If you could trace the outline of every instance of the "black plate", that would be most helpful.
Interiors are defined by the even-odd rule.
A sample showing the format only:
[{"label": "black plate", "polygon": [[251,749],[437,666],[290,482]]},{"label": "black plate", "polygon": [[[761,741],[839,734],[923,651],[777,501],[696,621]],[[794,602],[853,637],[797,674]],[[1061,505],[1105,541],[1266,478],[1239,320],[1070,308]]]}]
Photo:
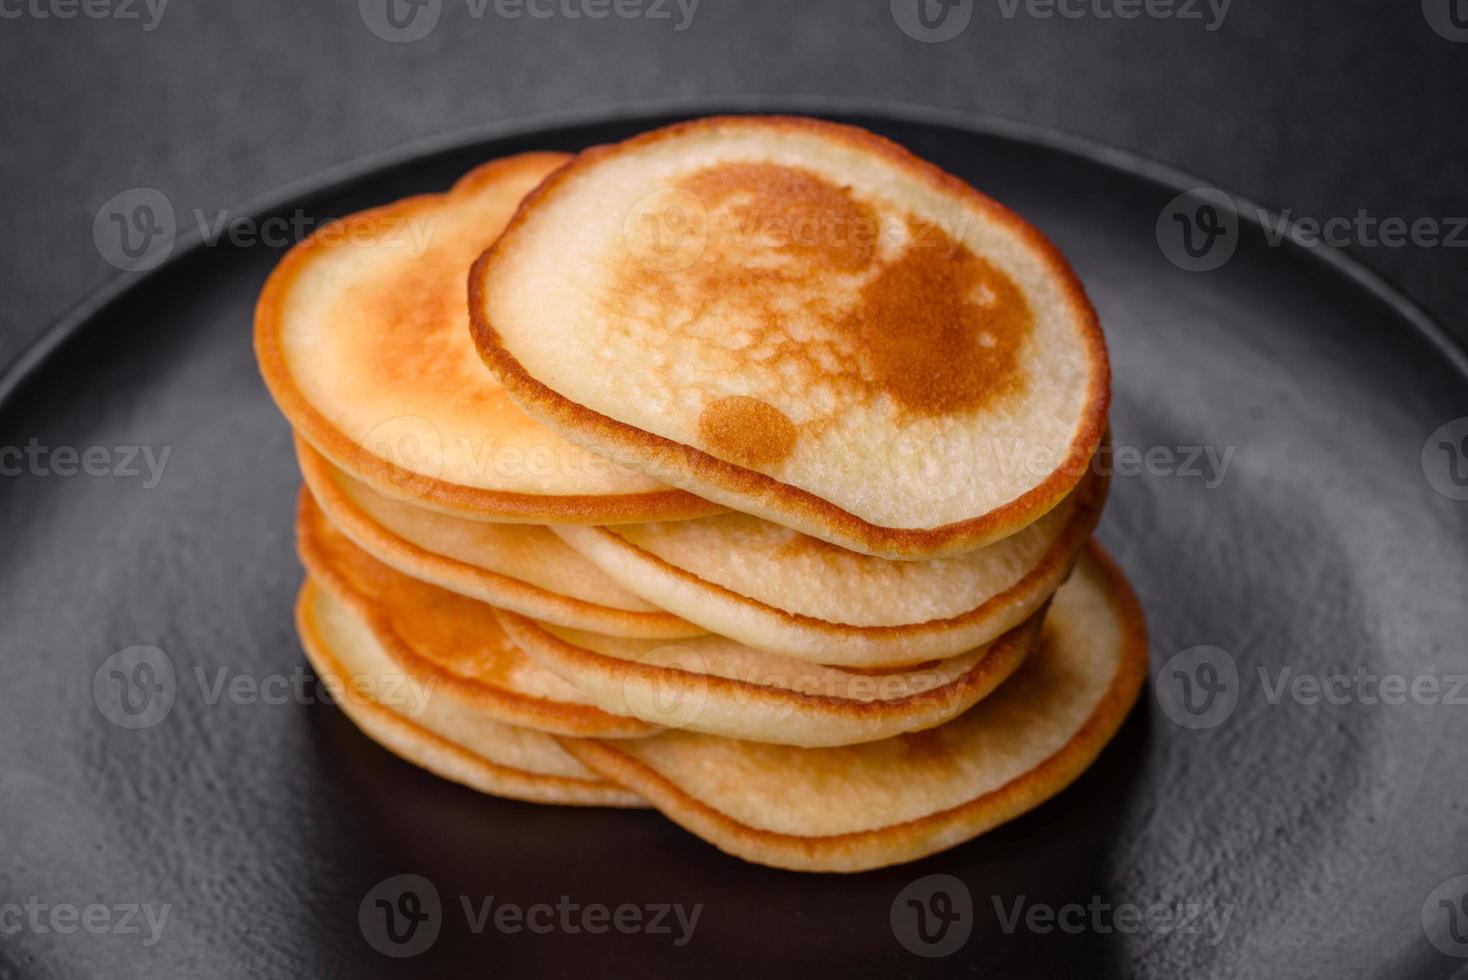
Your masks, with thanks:
[{"label": "black plate", "polygon": [[[1099,764],[1056,800],[979,840],[916,864],[855,876],[795,876],[730,859],[651,813],[546,808],[486,798],[414,770],[360,736],[334,706],[211,695],[221,670],[250,684],[301,670],[290,610],[300,576],[290,532],[297,481],[285,427],[257,377],[249,344],[253,299],[280,251],[258,246],[179,247],[165,266],[115,287],[72,317],[0,387],[0,446],[51,450],[0,483],[0,589],[4,860],[0,898],[0,975],[54,977],[632,975],[954,974],[996,976],[1444,976],[1462,964],[1468,921],[1457,876],[1468,870],[1468,709],[1461,689],[1468,510],[1453,476],[1462,430],[1434,431],[1468,412],[1464,362],[1406,302],[1342,258],[1270,239],[1252,211],[1216,247],[1236,249],[1218,270],[1189,272],[1172,263],[1183,227],[1165,208],[1189,182],[1113,152],[994,122],[826,102],[810,107],[886,133],[1021,211],[1072,257],[1103,315],[1114,357],[1116,445],[1155,451],[1138,476],[1119,475],[1101,536],[1132,575],[1151,617],[1154,684]],[[668,122],[686,110],[524,124],[360,167],[249,213],[327,217],[446,184],[482,159],[533,148],[575,149]],[[437,939],[415,959],[386,958],[380,913],[369,891],[399,873],[425,876],[441,900]],[[1358,669],[1423,681],[1405,704],[1308,703],[1309,688],[1271,700],[1279,676],[1353,674]],[[585,906],[702,904],[690,942],[658,931],[588,933]],[[136,730],[118,726],[118,676],[150,678],[112,655],[138,645],[164,650],[174,668]],[[547,934],[470,929],[461,898],[521,906],[576,903]],[[123,468],[126,446],[172,447],[162,477],[40,474],[69,464],[56,447],[94,448],[92,468]],[[923,944],[907,897],[962,911],[966,892],[973,913]],[[1135,925],[1126,905],[1200,909],[1201,929]],[[171,908],[158,940],[120,928],[128,904]],[[68,933],[65,907],[96,904],[91,927]],[[1187,447],[1234,453],[1223,475]]]}]

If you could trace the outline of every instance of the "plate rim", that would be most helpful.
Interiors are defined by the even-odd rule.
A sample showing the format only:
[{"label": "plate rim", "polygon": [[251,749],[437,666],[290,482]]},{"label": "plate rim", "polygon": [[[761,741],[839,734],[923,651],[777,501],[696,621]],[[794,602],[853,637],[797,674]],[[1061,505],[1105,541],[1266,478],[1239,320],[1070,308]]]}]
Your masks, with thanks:
[{"label": "plate rim", "polygon": [[[839,95],[779,94],[739,95],[718,94],[635,100],[522,113],[412,139],[314,171],[244,201],[230,212],[255,221],[300,200],[422,158],[449,153],[487,142],[525,137],[539,131],[657,117],[666,119],[726,113],[772,113],[885,118],[896,122],[964,130],[983,136],[1033,145],[1180,193],[1204,187],[1223,191],[1238,205],[1240,221],[1261,229],[1286,227],[1285,248],[1304,253],[1362,289],[1409,323],[1463,380],[1468,382],[1468,350],[1433,316],[1380,273],[1343,250],[1327,244],[1307,248],[1298,244],[1293,234],[1299,221],[1218,183],[1107,142],[1054,127],[990,113],[885,98]],[[135,289],[165,274],[204,246],[203,234],[194,228],[177,238],[168,259],[143,272],[119,271],[48,324],[0,372],[0,410],[4,411],[30,376],[43,369],[54,354],[85,325]]]}]

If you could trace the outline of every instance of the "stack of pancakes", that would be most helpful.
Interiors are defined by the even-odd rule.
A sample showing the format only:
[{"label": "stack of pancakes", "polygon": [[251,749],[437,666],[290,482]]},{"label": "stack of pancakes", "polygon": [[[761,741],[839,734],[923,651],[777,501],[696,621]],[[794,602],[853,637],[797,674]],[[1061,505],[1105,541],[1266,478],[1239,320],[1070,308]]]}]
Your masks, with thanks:
[{"label": "stack of pancakes", "polygon": [[572,156],[536,152],[483,165],[443,194],[415,197],[352,217],[348,235],[315,235],[286,255],[259,298],[255,342],[263,376],[292,427],[304,482],[296,529],[307,574],[296,612],[302,642],[315,669],[346,692],[339,702],[364,732],[407,760],[486,793],[545,803],[653,807],[733,855],[783,868],[850,871],[915,859],[965,840],[1054,796],[1096,757],[1135,700],[1145,673],[1145,627],[1123,575],[1090,541],[1108,489],[1093,460],[1104,442],[1110,373],[1096,316],[1068,265],[1038,231],[962,182],[870,133],[810,119],[703,119]]}]

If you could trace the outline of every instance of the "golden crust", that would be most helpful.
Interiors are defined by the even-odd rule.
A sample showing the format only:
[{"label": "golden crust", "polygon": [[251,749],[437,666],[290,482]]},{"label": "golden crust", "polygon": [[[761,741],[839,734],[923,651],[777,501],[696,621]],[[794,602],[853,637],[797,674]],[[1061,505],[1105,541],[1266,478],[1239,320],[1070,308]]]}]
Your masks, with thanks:
[{"label": "golden crust", "polygon": [[[475,346],[506,389],[532,416],[581,443],[600,448],[669,480],[680,474],[692,486],[741,510],[784,515],[799,522],[799,529],[854,550],[895,559],[925,558],[957,553],[984,546],[1027,526],[1059,503],[1079,482],[1105,434],[1110,401],[1110,365],[1099,321],[1084,288],[1059,250],[1035,228],[1009,209],[891,141],[859,128],[801,117],[707,117],[646,133],[619,144],[588,149],[544,180],[522,203],[499,240],[479,257],[469,274],[469,309]],[[1062,461],[1048,476],[1015,499],[980,516],[932,528],[900,528],[874,524],[814,494],[755,471],[609,417],[570,400],[533,377],[507,349],[486,311],[486,281],[491,268],[542,202],[556,194],[567,181],[606,158],[730,122],[779,130],[809,132],[858,146],[951,195],[1018,235],[1041,259],[1062,290],[1071,317],[1080,328],[1090,369],[1084,416]]]},{"label": "golden crust", "polygon": [[[356,561],[375,564],[375,560],[345,540],[337,550],[329,547],[326,540],[332,529],[308,490],[303,486],[298,505],[297,538],[301,561],[315,582],[362,619],[394,662],[413,676],[451,691],[455,697],[500,722],[536,730],[571,736],[638,737],[653,733],[657,729],[637,720],[609,714],[590,705],[556,701],[530,695],[452,670],[422,653],[404,638],[394,619],[373,598],[359,590],[339,566],[339,553],[354,549]],[[423,589],[436,588],[419,582]]]},{"label": "golden crust", "polygon": [[[585,530],[619,549],[622,555],[667,584],[663,588],[700,590],[705,610],[716,604],[736,611],[728,618],[715,615],[701,624],[711,632],[732,636],[731,624],[739,612],[771,623],[801,641],[788,643],[778,651],[792,657],[851,667],[900,669],[930,656],[950,656],[960,651],[927,652],[930,645],[944,636],[969,631],[987,623],[999,624],[996,633],[1025,619],[1062,584],[1098,524],[1106,499],[1109,479],[1101,473],[1092,473],[1076,489],[1076,506],[1060,534],[1052,541],[1039,562],[1015,584],[980,605],[957,616],[903,625],[864,626],[834,622],[786,610],[709,581],[646,550],[604,527]],[[898,646],[923,649],[923,656],[902,658],[889,655]],[[666,604],[667,596],[647,589],[647,599]]]},{"label": "golden crust", "polygon": [[[293,287],[315,259],[333,244],[320,230],[297,244],[281,259],[262,289],[255,311],[254,346],[261,374],[274,400],[296,431],[333,464],[388,494],[401,494],[407,486],[423,506],[474,519],[532,523],[559,521],[596,524],[679,519],[721,512],[724,508],[677,489],[610,495],[547,495],[502,491],[453,483],[407,469],[367,451],[333,424],[305,395],[293,376],[280,340],[285,302]],[[444,197],[471,192],[489,182],[520,172],[539,173],[570,158],[563,154],[527,153],[486,163],[462,177],[447,194],[422,194],[358,213],[351,218],[357,230],[388,230],[441,204]]]},{"label": "golden crust", "polygon": [[[496,763],[436,734],[377,702],[359,698],[345,698],[339,703],[343,711],[364,734],[400,758],[431,773],[483,793],[539,803],[562,805],[646,807],[644,800],[608,781],[538,773]],[[314,582],[308,578],[299,592],[295,612],[298,632],[309,661],[318,673],[346,680],[346,671],[319,631],[312,612]]]},{"label": "golden crust", "polygon": [[823,836],[804,836],[770,831],[745,824],[694,797],[649,766],[608,743],[591,740],[566,745],[569,752],[610,779],[638,793],[675,822],[727,852],[750,861],[793,870],[853,872],[914,860],[961,843],[1024,813],[1063,790],[1089,766],[1120,727],[1146,680],[1148,660],[1145,622],[1139,602],[1121,571],[1095,544],[1088,552],[1104,573],[1110,593],[1110,604],[1123,625],[1124,649],[1108,687],[1082,726],[1063,747],[1036,767],[998,789],[921,818],[871,830]]},{"label": "golden crust", "polygon": [[639,611],[615,608],[552,592],[521,580],[427,550],[395,534],[361,511],[333,478],[327,462],[298,434],[295,441],[299,464],[312,497],[338,530],[375,558],[405,574],[480,601],[552,623],[619,636],[673,639],[702,635],[706,631],[663,611]]},{"label": "golden crust", "polygon": [[[631,703],[656,703],[660,718],[668,716],[667,695],[673,691],[675,706],[690,706],[689,717],[678,717],[676,727],[741,739],[810,747],[855,744],[940,725],[968,708],[996,689],[1015,671],[1036,644],[1044,609],[982,650],[966,670],[939,685],[896,696],[866,700],[801,689],[820,682],[814,674],[770,684],[612,656],[569,642],[523,617],[501,611],[498,616],[507,633],[520,648],[595,697],[606,693],[603,709],[631,713]],[[901,673],[919,674],[935,665],[929,663],[889,672],[838,671],[849,676],[890,678]]]}]

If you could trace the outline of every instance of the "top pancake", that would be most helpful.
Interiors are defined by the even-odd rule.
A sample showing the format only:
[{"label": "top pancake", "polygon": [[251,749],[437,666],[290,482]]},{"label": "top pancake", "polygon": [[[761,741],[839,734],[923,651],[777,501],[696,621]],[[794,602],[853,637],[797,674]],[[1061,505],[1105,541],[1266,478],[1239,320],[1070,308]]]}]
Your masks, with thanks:
[{"label": "top pancake", "polygon": [[561,154],[535,153],[492,162],[466,175],[448,193],[413,197],[326,225],[289,252],[267,282],[256,311],[255,343],[261,371],[278,405],[300,434],[333,463],[384,493],[437,510],[477,519],[528,522],[563,521],[601,523],[686,517],[722,509],[571,445],[518,409],[478,358],[470,338],[464,296],[464,276],[475,257],[494,240],[527,192],[568,158]]},{"label": "top pancake", "polygon": [[965,551],[1005,537],[1049,511],[1078,481],[1102,437],[1109,400],[1109,367],[1095,312],[1065,261],[1040,233],[1008,210],[894,144],[859,129],[796,118],[724,117],[686,123],[584,153],[539,186],[470,275],[470,313],[478,350],[521,406],[573,441],[697,494],[847,548],[885,557],[913,558]]}]

